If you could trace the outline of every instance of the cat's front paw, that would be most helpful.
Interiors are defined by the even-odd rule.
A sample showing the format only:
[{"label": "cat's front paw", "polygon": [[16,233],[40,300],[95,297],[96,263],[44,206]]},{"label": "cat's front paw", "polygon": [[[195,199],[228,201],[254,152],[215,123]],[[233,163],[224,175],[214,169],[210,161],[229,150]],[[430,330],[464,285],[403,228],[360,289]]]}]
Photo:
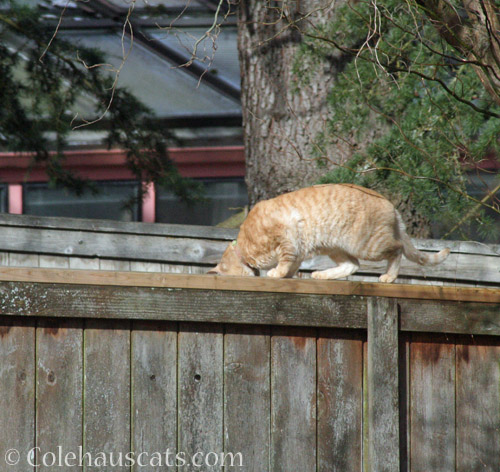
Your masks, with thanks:
[{"label": "cat's front paw", "polygon": [[325,271],[315,271],[311,273],[311,277],[314,279],[319,279],[326,280],[329,278]]},{"label": "cat's front paw", "polygon": [[390,274],[384,274],[379,277],[379,281],[383,283],[390,283],[394,282],[397,277],[389,275]]},{"label": "cat's front paw", "polygon": [[273,278],[281,278],[283,277],[277,269],[278,268],[273,268],[275,269],[272,269],[267,272],[267,276]]}]

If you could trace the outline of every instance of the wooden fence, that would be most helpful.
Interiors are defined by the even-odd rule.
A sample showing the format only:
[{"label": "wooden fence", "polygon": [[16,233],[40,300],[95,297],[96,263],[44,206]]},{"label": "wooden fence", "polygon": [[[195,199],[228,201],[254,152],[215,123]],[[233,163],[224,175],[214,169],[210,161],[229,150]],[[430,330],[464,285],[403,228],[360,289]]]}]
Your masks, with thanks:
[{"label": "wooden fence", "polygon": [[[200,470],[291,471],[500,471],[500,289],[486,289],[300,280],[278,280],[146,273],[13,268],[0,270],[0,462],[11,448],[20,451],[21,462],[4,470],[29,471],[26,461],[30,450],[37,448],[34,463],[53,460],[49,453],[71,453],[108,454],[132,451],[150,457],[167,449],[191,458],[199,451],[209,455],[212,466]],[[244,467],[215,464],[215,453],[240,453]],[[171,470],[175,468],[135,467],[131,470]],[[109,466],[85,470],[128,470]],[[378,288],[385,297],[375,296]]]},{"label": "wooden fence", "polygon": [[[223,231],[159,226],[139,235],[141,227],[128,224],[95,223],[95,227],[73,221],[37,219],[4,218],[0,246],[6,266],[0,268],[0,471],[60,470],[117,471],[187,470],[276,472],[349,471],[500,471],[500,291],[496,278],[500,269],[496,247],[475,246],[476,279],[455,271],[448,279],[431,269],[423,274],[407,272],[402,282],[420,277],[428,285],[403,283],[391,285],[356,281],[281,280],[164,273],[166,269],[193,272],[205,270],[233,236]],[[472,246],[455,244],[455,263],[471,259]],[[144,466],[124,467],[125,454],[132,451]],[[98,270],[126,263],[125,271]],[[14,459],[18,450],[19,463],[8,466],[6,461]],[[71,466],[58,467],[57,461],[69,461]],[[226,457],[222,466],[220,453],[235,454]],[[162,254],[149,245],[161,244]],[[489,262],[481,270],[482,256]],[[152,272],[128,271],[134,267]],[[96,270],[74,270],[78,266]]]}]

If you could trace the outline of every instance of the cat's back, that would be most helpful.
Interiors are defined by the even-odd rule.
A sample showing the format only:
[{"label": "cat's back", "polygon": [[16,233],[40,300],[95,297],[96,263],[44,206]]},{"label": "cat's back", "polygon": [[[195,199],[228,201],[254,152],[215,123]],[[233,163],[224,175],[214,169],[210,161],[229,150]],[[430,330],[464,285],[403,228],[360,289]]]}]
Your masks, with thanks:
[{"label": "cat's back", "polygon": [[297,210],[304,216],[308,216],[314,219],[315,215],[321,218],[324,216],[322,212],[331,216],[333,210],[346,217],[354,215],[361,215],[367,212],[367,210],[380,212],[393,211],[394,207],[384,196],[373,190],[352,184],[324,184],[304,188],[293,192],[287,193],[262,203],[264,208],[267,205],[275,211],[285,213]]},{"label": "cat's back", "polygon": [[250,212],[244,224],[254,229],[262,225],[292,225],[305,223],[314,225],[318,227],[327,222],[332,222],[332,218],[345,224],[357,220],[366,221],[378,218],[382,215],[394,215],[394,207],[384,196],[372,190],[352,184],[323,184],[309,187],[283,194],[277,197],[259,202]]}]

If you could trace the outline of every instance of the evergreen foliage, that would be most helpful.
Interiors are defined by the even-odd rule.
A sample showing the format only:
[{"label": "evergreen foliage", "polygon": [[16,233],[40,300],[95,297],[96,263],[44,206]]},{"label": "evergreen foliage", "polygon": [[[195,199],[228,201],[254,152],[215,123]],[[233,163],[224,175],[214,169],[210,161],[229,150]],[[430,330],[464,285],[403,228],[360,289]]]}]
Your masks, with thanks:
[{"label": "evergreen foliage", "polygon": [[[202,197],[202,189],[199,183],[181,177],[172,161],[168,157],[167,142],[172,139],[167,130],[159,125],[152,112],[125,89],[114,85],[114,75],[106,73],[102,67],[90,67],[106,62],[104,54],[97,50],[79,46],[77,50],[59,34],[54,35],[54,26],[49,27],[37,9],[20,5],[10,0],[0,0],[0,116],[0,149],[18,152],[34,152],[34,162],[45,163],[51,186],[61,186],[80,194],[92,184],[64,168],[64,153],[71,130],[80,125],[87,126],[89,130],[107,129],[107,147],[118,147],[126,150],[127,164],[139,181],[147,183],[153,182],[160,187],[172,190],[185,201],[191,202]],[[85,100],[94,104],[96,117],[103,117],[92,123],[74,120],[75,103],[79,100]]]},{"label": "evergreen foliage", "polygon": [[305,31],[305,40],[296,59],[296,71],[300,79],[306,82],[314,71],[314,64],[323,64],[334,57],[345,65],[328,97],[330,110],[327,131],[318,136],[314,152],[317,159],[324,158],[321,150],[326,141],[339,139],[361,143],[376,129],[378,136],[342,166],[324,176],[323,182],[350,182],[381,190],[385,193],[400,195],[403,201],[409,200],[424,217],[440,221],[451,229],[460,221],[461,232],[453,236],[468,237],[469,228],[488,237],[493,229],[491,220],[485,216],[484,208],[495,207],[495,200],[489,200],[479,207],[477,200],[467,194],[466,170],[475,169],[488,152],[500,153],[500,107],[494,103],[481,83],[470,62],[465,60],[438,35],[436,28],[414,1],[385,0],[381,2],[349,2],[337,11],[335,21],[323,27]]}]

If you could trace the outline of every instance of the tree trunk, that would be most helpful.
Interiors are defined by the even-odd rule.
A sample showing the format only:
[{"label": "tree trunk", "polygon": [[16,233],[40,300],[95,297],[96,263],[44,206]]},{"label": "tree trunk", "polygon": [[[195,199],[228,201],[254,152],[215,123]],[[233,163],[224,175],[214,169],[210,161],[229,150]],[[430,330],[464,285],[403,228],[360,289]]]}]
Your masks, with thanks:
[{"label": "tree trunk", "polygon": [[330,168],[338,162],[345,161],[351,153],[346,145],[320,151],[325,158],[319,166],[318,160],[311,157],[317,135],[324,129],[328,115],[327,96],[336,74],[335,61],[322,65],[306,87],[298,84],[293,68],[297,50],[302,40],[302,32],[312,24],[325,23],[332,18],[335,2],[331,0],[286,0],[279,2],[264,0],[241,0],[239,7],[239,53],[242,78],[242,106],[246,161],[246,180],[251,206],[263,199],[271,198],[279,194],[313,184]]}]

